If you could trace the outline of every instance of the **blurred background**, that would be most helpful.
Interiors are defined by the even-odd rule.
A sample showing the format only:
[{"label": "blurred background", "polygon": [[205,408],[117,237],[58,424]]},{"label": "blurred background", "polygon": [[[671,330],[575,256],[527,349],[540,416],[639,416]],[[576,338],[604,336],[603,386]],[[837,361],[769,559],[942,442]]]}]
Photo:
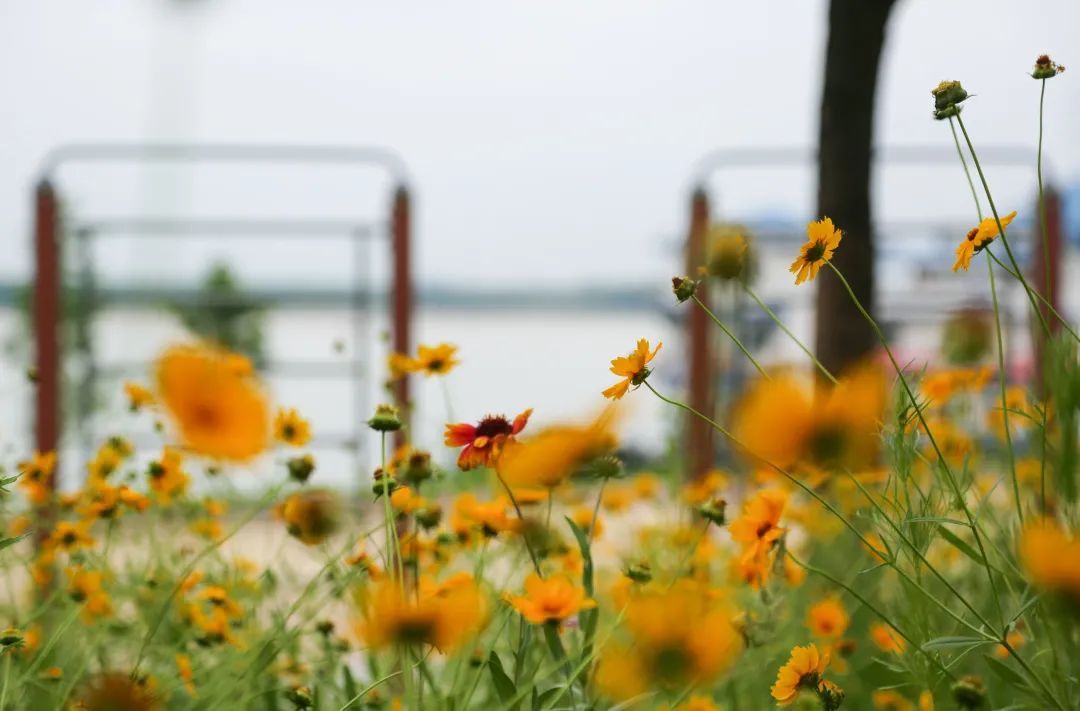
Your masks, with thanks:
[{"label": "blurred background", "polygon": [[[739,221],[762,235],[758,290],[800,336],[813,343],[813,290],[794,287],[786,270],[818,208],[818,142],[829,13],[828,0],[618,2],[292,3],[275,0],[113,0],[98,2],[0,0],[0,80],[7,108],[0,119],[0,396],[0,444],[23,456],[34,425],[28,297],[33,277],[34,189],[47,176],[58,193],[63,217],[63,449],[75,454],[114,430],[152,437],[124,413],[122,381],[142,378],[157,351],[190,330],[227,336],[264,366],[278,402],[298,407],[314,421],[323,483],[358,484],[378,457],[359,420],[383,397],[391,275],[390,220],[394,192],[405,185],[410,199],[414,342],[458,344],[463,364],[447,379],[447,399],[436,381],[414,381],[414,440],[438,451],[444,422],[535,408],[537,422],[587,414],[601,408],[609,361],[641,337],[664,340],[656,374],[672,392],[685,387],[682,314],[670,294],[670,276],[683,272],[693,189],[707,191],[713,220]],[[938,352],[940,324],[956,309],[988,304],[985,272],[951,275],[954,247],[974,221],[974,209],[947,125],[932,120],[930,90],[942,79],[960,79],[972,94],[964,114],[1002,211],[1018,210],[1021,236],[1037,226],[1035,163],[1039,85],[1027,73],[1044,51],[1066,66],[1076,65],[1080,6],[1075,0],[896,0],[887,22],[876,96],[872,201],[876,225],[877,307],[906,360],[930,360]],[[1062,197],[1062,310],[1075,316],[1079,295],[1068,277],[1080,231],[1080,86],[1070,70],[1047,86],[1045,178]],[[377,148],[382,163],[66,160],[70,144],[314,146],[344,156],[350,148]],[[676,425],[653,398],[634,397],[624,432],[626,446],[648,457],[665,451]],[[727,311],[768,362],[797,360],[799,351],[736,302]],[[1019,373],[1031,365],[1022,291],[1003,294],[1016,332],[1011,361]],[[912,150],[929,159],[890,161],[891,149]],[[68,484],[80,475],[76,457],[65,457]]]}]

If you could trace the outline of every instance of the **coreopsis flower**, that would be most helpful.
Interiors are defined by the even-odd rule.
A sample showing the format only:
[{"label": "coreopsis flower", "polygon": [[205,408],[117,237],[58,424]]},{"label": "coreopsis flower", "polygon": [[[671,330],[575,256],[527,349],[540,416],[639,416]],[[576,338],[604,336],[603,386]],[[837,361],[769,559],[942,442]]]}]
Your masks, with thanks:
[{"label": "coreopsis flower", "polygon": [[[1000,233],[997,220],[992,217],[982,220],[978,226],[971,229],[955,250],[956,260],[952,268],[953,273],[962,269],[967,271],[974,255],[980,252],[996,238]],[[1001,217],[1001,227],[1006,228],[1015,218],[1018,212],[1014,211]]]},{"label": "coreopsis flower", "polygon": [[815,604],[809,609],[806,623],[812,634],[817,637],[827,639],[837,639],[843,636],[849,624],[849,617],[842,603],[836,597],[828,597]]},{"label": "coreopsis flower", "polygon": [[68,595],[74,601],[83,605],[82,614],[83,621],[89,624],[101,617],[106,617],[112,614],[111,598],[103,587],[104,575],[103,571],[94,571],[79,567],[68,567],[64,570],[68,578]]},{"label": "coreopsis flower", "polygon": [[438,584],[427,575],[419,580],[419,595],[402,588],[398,582],[390,580],[360,589],[355,598],[361,617],[356,625],[358,635],[370,646],[377,649],[394,646],[430,645],[444,652],[453,651],[473,638],[482,630],[487,620],[487,601],[472,576],[466,573],[460,573]]},{"label": "coreopsis flower", "polygon": [[[1012,649],[1017,650],[1024,646],[1027,642],[1026,636],[1018,629],[1014,628],[1007,633],[1006,640]],[[997,644],[994,649],[994,655],[1003,660],[1007,658],[1012,654],[1004,644]]]},{"label": "coreopsis flower", "polygon": [[524,595],[514,595],[507,593],[504,597],[524,619],[533,624],[549,624],[559,627],[567,620],[584,610],[596,607],[596,602],[586,596],[585,590],[564,575],[552,575],[545,579],[530,573],[524,581]]},{"label": "coreopsis flower", "polygon": [[176,655],[174,659],[177,667],[177,672],[179,677],[183,683],[185,689],[190,696],[197,696],[197,692],[194,683],[194,677],[190,657],[182,653]]},{"label": "coreopsis flower", "polygon": [[899,655],[903,654],[907,646],[905,640],[888,624],[878,622],[870,625],[869,631],[871,639],[878,648],[885,652]]},{"label": "coreopsis flower", "polygon": [[691,506],[696,506],[706,503],[714,498],[729,486],[729,478],[727,473],[719,469],[712,469],[693,479],[683,487],[681,494],[684,502]]},{"label": "coreopsis flower", "polygon": [[75,523],[60,520],[45,541],[45,548],[51,550],[59,550],[70,552],[93,547],[96,541],[89,532],[91,521],[82,521]]},{"label": "coreopsis flower", "polygon": [[461,537],[467,539],[470,532],[478,529],[485,537],[492,538],[505,531],[514,531],[518,529],[518,521],[506,513],[510,503],[505,497],[500,496],[488,501],[481,502],[471,493],[466,493],[459,496],[455,501],[450,524]]},{"label": "coreopsis flower", "polygon": [[648,340],[643,338],[638,341],[635,350],[625,357],[619,357],[612,360],[610,371],[614,374],[624,379],[603,391],[604,397],[617,400],[622,398],[628,391],[631,386],[637,387],[644,383],[651,371],[647,366],[653,359],[662,346],[662,342],[658,342],[656,348],[650,352],[650,345]]},{"label": "coreopsis flower", "polygon": [[742,545],[742,551],[737,559],[738,564],[754,587],[766,582],[771,567],[768,556],[771,549],[782,537],[786,530],[778,525],[787,503],[788,493],[780,489],[767,489],[758,492],[744,504],[742,514],[728,526],[733,540]]},{"label": "coreopsis flower", "polygon": [[598,514],[594,517],[594,513],[593,509],[587,506],[577,506],[571,513],[570,517],[578,527],[592,539],[596,539],[602,536],[604,529],[604,525],[603,521]]},{"label": "coreopsis flower", "polygon": [[830,218],[825,217],[821,220],[809,223],[807,227],[807,242],[802,245],[799,255],[791,265],[789,271],[797,276],[794,284],[798,285],[815,278],[823,264],[831,259],[842,238],[842,231],[835,227]]},{"label": "coreopsis flower", "polygon": [[323,542],[340,528],[342,516],[342,505],[337,495],[327,490],[305,489],[289,496],[283,504],[281,515],[290,534],[306,545],[316,545]]},{"label": "coreopsis flower", "polygon": [[1055,77],[1059,74],[1063,73],[1066,69],[1064,65],[1060,65],[1052,60],[1048,55],[1043,54],[1037,58],[1033,68],[1031,76],[1036,79],[1043,80]]},{"label": "coreopsis flower", "polygon": [[739,225],[720,224],[711,226],[706,236],[707,246],[706,269],[709,275],[725,281],[739,280],[745,282],[750,279],[753,262],[749,239],[745,228]]},{"label": "coreopsis flower", "polygon": [[166,506],[170,504],[174,498],[181,496],[186,492],[190,482],[190,477],[183,469],[183,455],[180,450],[166,445],[160,458],[149,463],[147,470],[147,476],[149,485],[161,505]]},{"label": "coreopsis flower", "polygon": [[540,487],[550,489],[557,487],[572,475],[586,467],[590,462],[612,451],[617,444],[612,429],[613,414],[607,411],[587,425],[558,425],[547,428],[526,440],[508,442],[497,464],[497,471],[511,487]]},{"label": "coreopsis flower", "polygon": [[269,408],[264,392],[251,373],[250,362],[240,356],[204,346],[173,346],[157,360],[156,371],[157,390],[161,401],[175,423],[184,446],[194,452],[215,459],[238,461],[247,461],[263,452],[269,444]]},{"label": "coreopsis flower", "polygon": [[684,580],[665,590],[651,590],[645,586],[635,587],[636,591],[625,598],[623,612],[624,621],[618,633],[623,638],[606,645],[597,666],[596,679],[598,687],[605,695],[615,699],[627,699],[657,688],[669,691],[680,691],[689,687],[707,687],[729,667],[742,649],[742,640],[733,622],[733,612],[721,595],[702,585]]},{"label": "coreopsis flower", "polygon": [[480,466],[493,467],[501,455],[504,446],[515,438],[525,427],[532,412],[531,408],[517,415],[512,422],[502,415],[488,415],[475,426],[467,423],[447,424],[444,436],[444,443],[451,448],[462,447],[457,462],[459,469],[466,471]]},{"label": "coreopsis flower", "polygon": [[86,488],[84,497],[78,508],[80,515],[87,519],[109,519],[118,517],[125,507],[140,512],[149,507],[150,501],[143,495],[126,486],[115,487],[105,483],[101,484],[89,484]]},{"label": "coreopsis flower", "polygon": [[75,707],[87,711],[157,711],[164,708],[161,697],[157,692],[153,680],[146,676],[132,678],[132,674],[120,672],[103,672],[91,678],[79,695]]},{"label": "coreopsis flower", "polygon": [[414,372],[422,373],[427,376],[448,374],[460,361],[455,358],[457,351],[457,346],[447,343],[441,343],[435,346],[420,345],[414,363]]},{"label": "coreopsis flower", "polygon": [[[685,701],[676,706],[673,711],[721,711],[720,707],[709,697],[701,695],[692,695]],[[670,706],[664,705],[660,711],[672,711]]]},{"label": "coreopsis flower", "polygon": [[880,711],[915,711],[915,704],[898,692],[892,689],[875,690],[871,696],[871,698],[874,708]]},{"label": "coreopsis flower", "polygon": [[1068,532],[1051,519],[1043,519],[1029,523],[1021,534],[1018,547],[1020,560],[1032,583],[1042,589],[1063,595],[1080,603],[1080,540],[1072,532]]},{"label": "coreopsis flower", "polygon": [[34,505],[41,505],[48,501],[52,491],[52,483],[56,462],[56,453],[36,451],[29,460],[21,461],[16,465],[20,475],[18,486],[25,491],[28,498]]},{"label": "coreopsis flower", "polygon": [[392,352],[387,357],[387,369],[389,380],[394,381],[398,380],[410,373],[415,372],[416,368],[416,364],[414,360],[406,354],[397,352]]},{"label": "coreopsis flower", "polygon": [[663,487],[661,481],[656,475],[649,472],[640,472],[635,475],[631,481],[633,487],[638,498],[642,500],[653,500],[659,495]]},{"label": "coreopsis flower", "polygon": [[819,694],[824,682],[823,675],[828,663],[828,655],[822,655],[814,644],[803,646],[797,646],[793,648],[788,662],[780,668],[776,681],[771,690],[771,694],[779,706],[787,706],[793,703],[801,690],[810,690]]},{"label": "coreopsis flower", "polygon": [[871,468],[876,464],[881,443],[880,432],[888,397],[887,380],[880,368],[866,364],[841,377],[838,384],[813,396],[806,385],[790,377],[780,376],[752,383],[736,408],[732,430],[735,438],[751,458],[784,469],[799,466],[810,471],[843,469],[858,471]]},{"label": "coreopsis flower", "polygon": [[137,412],[154,404],[155,400],[154,396],[151,390],[135,382],[126,382],[123,387],[128,402],[129,408],[132,412]]},{"label": "coreopsis flower", "polygon": [[293,408],[280,408],[276,413],[273,424],[274,436],[276,440],[284,444],[295,447],[301,447],[307,444],[311,438],[311,430],[309,421],[300,416],[299,412]]}]

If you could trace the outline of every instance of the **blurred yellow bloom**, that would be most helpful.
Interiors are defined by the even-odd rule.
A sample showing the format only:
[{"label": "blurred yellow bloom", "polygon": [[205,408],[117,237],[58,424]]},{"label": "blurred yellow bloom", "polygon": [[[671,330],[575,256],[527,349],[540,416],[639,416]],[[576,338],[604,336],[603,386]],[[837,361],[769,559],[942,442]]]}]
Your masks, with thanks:
[{"label": "blurred yellow bloom", "polygon": [[167,446],[163,450],[161,457],[148,465],[147,474],[150,487],[160,504],[168,506],[174,498],[181,496],[186,492],[190,482],[190,477],[183,469],[183,455],[178,449]]},{"label": "blurred yellow bloom", "polygon": [[448,343],[441,343],[435,346],[419,345],[417,357],[412,362],[413,372],[419,372],[427,376],[448,374],[460,361],[456,359],[457,347]]},{"label": "blurred yellow bloom", "polygon": [[281,514],[289,533],[306,545],[316,545],[324,541],[340,528],[342,517],[342,507],[340,499],[333,491],[318,489],[305,489],[289,496],[284,502]]},{"label": "blurred yellow bloom", "polygon": [[31,459],[18,462],[17,467],[20,475],[18,486],[25,491],[29,500],[36,505],[44,504],[48,500],[52,490],[52,483],[56,462],[56,452],[37,452],[32,455]]},{"label": "blurred yellow bloom", "polygon": [[1028,524],[1021,535],[1018,547],[1020,559],[1032,582],[1040,588],[1062,594],[1080,602],[1080,540],[1050,519],[1043,519]]},{"label": "blurred yellow bloom", "polygon": [[124,391],[128,401],[129,407],[132,412],[136,412],[146,407],[153,405],[155,400],[153,393],[145,387],[139,384],[132,382],[126,382],[124,385]]},{"label": "blurred yellow bloom", "polygon": [[82,612],[82,618],[84,622],[91,623],[98,618],[112,615],[112,609],[110,597],[103,587],[104,574],[100,571],[93,571],[80,567],[69,567],[64,570],[69,580],[68,593],[72,600],[83,605]]},{"label": "blurred yellow bloom", "polygon": [[595,601],[586,597],[584,590],[564,575],[554,575],[544,579],[530,573],[524,581],[525,595],[518,596],[507,593],[504,598],[531,624],[552,624],[559,626],[569,618],[575,616],[582,610],[596,607]]},{"label": "blurred yellow bloom", "polygon": [[829,597],[812,606],[808,611],[807,626],[814,636],[826,639],[836,639],[844,635],[849,623],[849,618],[845,609],[841,602],[836,597]]},{"label": "blurred yellow bloom", "polygon": [[261,388],[252,377],[250,363],[244,357],[203,346],[173,346],[161,356],[156,365],[156,378],[159,397],[177,425],[183,444],[194,452],[214,459],[246,461],[262,453],[269,444],[269,406]]},{"label": "blurred yellow bloom", "polygon": [[547,428],[526,440],[508,441],[497,463],[497,470],[511,487],[539,487],[554,488],[595,459],[615,449],[616,441],[612,429],[613,414],[609,409],[587,425],[560,425]]},{"label": "blurred yellow bloom", "polygon": [[915,711],[915,705],[909,700],[895,690],[888,689],[886,690],[878,690],[872,693],[872,701],[874,708],[883,711]]},{"label": "blurred yellow bloom", "polygon": [[427,575],[420,580],[419,595],[415,597],[412,590],[403,590],[396,581],[388,581],[359,589],[355,599],[361,613],[356,632],[367,644],[377,649],[395,645],[431,645],[443,652],[452,651],[471,639],[482,630],[487,621],[487,603],[481,591],[470,574],[459,573],[438,584]]},{"label": "blurred yellow bloom", "polygon": [[310,424],[306,419],[302,418],[297,410],[293,408],[279,408],[275,416],[273,426],[275,439],[284,444],[295,447],[301,447],[307,444],[311,438]]},{"label": "blurred yellow bloom", "polygon": [[906,642],[893,628],[884,623],[877,622],[870,625],[869,631],[871,639],[878,648],[885,652],[901,655],[906,649]]}]

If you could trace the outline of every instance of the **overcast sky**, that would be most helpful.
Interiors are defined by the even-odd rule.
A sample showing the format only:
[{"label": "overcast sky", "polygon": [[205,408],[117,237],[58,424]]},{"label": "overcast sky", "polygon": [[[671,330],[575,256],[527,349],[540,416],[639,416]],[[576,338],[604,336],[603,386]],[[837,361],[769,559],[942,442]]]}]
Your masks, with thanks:
[{"label": "overcast sky", "polygon": [[[736,146],[811,145],[816,137],[826,0],[759,0],[755,2],[590,0],[586,2],[398,2],[247,0],[96,0],[0,0],[0,77],[5,107],[0,119],[0,279],[29,273],[29,195],[35,171],[51,146],[76,140],[242,141],[376,145],[394,149],[405,159],[416,194],[419,278],[472,285],[663,278],[674,263],[672,239],[682,230],[689,177],[696,160],[710,148]],[[941,78],[960,78],[973,94],[965,116],[978,144],[1035,144],[1038,84],[1025,75],[1037,54],[1045,51],[1074,69],[1048,85],[1047,145],[1055,177],[1080,180],[1080,134],[1074,128],[1080,105],[1080,1],[899,0],[889,30],[879,97],[878,144],[951,144],[946,126],[930,120],[930,90]],[[388,186],[368,178],[277,175],[282,183],[271,186],[265,173],[188,171],[64,174],[73,210],[97,214],[185,212],[268,214],[377,215]],[[878,184],[879,205],[884,214],[913,217],[970,214],[965,187],[957,172],[909,172]],[[737,214],[764,210],[801,217],[812,208],[810,172],[719,182],[725,209]],[[178,246],[117,247],[116,260],[130,272],[175,273],[200,262]],[[318,278],[328,268],[263,253],[254,262],[269,276]],[[1015,203],[1029,198],[1034,174],[1028,170],[992,176]]]}]

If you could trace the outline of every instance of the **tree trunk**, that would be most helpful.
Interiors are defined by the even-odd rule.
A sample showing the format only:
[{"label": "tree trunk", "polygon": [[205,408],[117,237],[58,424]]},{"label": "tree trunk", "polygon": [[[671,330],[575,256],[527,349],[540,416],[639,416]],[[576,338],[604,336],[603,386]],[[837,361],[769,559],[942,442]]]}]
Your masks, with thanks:
[{"label": "tree trunk", "polygon": [[[843,234],[843,239],[832,260],[850,283],[856,295],[870,313],[874,315],[874,243],[871,220],[870,187],[875,96],[879,62],[884,42],[886,25],[894,0],[831,0],[820,119],[819,152],[818,215],[831,217]],[[831,270],[823,269],[817,280],[816,351],[819,359],[832,372],[839,373],[874,350],[876,343],[874,333]]]}]

